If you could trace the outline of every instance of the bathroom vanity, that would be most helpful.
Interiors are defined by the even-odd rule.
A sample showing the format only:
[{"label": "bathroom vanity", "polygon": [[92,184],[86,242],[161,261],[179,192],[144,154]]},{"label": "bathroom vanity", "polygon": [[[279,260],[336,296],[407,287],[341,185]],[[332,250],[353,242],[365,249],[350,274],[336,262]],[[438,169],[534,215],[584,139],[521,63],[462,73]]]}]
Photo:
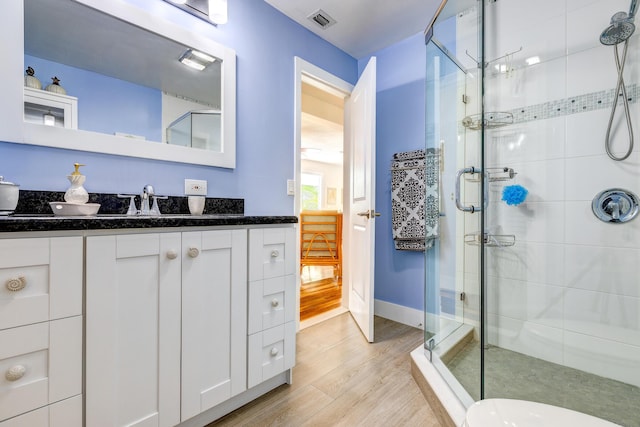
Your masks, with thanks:
[{"label": "bathroom vanity", "polygon": [[112,215],[90,217],[17,216],[0,218],[0,305],[0,369],[4,375],[0,383],[0,427],[39,426],[60,427],[114,425],[203,426],[282,384],[290,382],[295,356],[296,217],[225,215],[138,217]]}]

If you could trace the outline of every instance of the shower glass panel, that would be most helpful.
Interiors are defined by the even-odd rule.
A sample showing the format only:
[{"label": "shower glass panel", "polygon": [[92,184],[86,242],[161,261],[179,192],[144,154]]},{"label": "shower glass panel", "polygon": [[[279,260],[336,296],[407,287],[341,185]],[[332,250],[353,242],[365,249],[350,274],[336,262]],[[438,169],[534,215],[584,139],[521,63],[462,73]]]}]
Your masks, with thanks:
[{"label": "shower glass panel", "polygon": [[[481,97],[477,65],[470,55],[476,55],[478,48],[477,32],[473,31],[462,33],[456,25],[459,13],[466,13],[464,19],[477,28],[477,13],[470,14],[453,2],[449,2],[440,15],[432,36],[426,46],[426,134],[427,148],[437,149],[440,155],[440,235],[434,246],[426,252],[427,290],[425,294],[425,348],[434,364],[453,387],[461,388],[459,381],[449,374],[446,365],[449,361],[450,349],[463,343],[475,341],[480,327],[480,263],[481,241],[477,239],[481,232],[480,198],[482,183],[481,174],[475,173],[461,174],[460,171],[473,167],[480,171],[482,133],[463,125],[464,117],[478,117]],[[474,206],[475,213],[460,211],[456,205]],[[480,365],[478,361],[472,368],[475,373],[474,378],[479,379]],[[471,386],[475,394],[480,394],[479,382],[475,381]]]},{"label": "shower glass panel", "polygon": [[[625,39],[613,47],[599,40],[605,29],[629,23],[630,1],[588,0],[531,2],[526,0],[449,1],[434,25],[433,40],[427,44],[427,147],[437,147],[444,140],[444,169],[442,173],[443,229],[439,248],[427,255],[426,324],[430,328],[425,340],[434,338],[435,364],[463,402],[495,397],[528,400],[561,406],[603,418],[623,426],[640,427],[640,220],[617,221],[629,203],[615,194],[640,194],[640,147],[631,145],[633,127],[639,130],[640,31],[628,35],[626,62],[622,61]],[[445,276],[453,270],[457,303],[451,317],[459,326],[447,337],[439,320],[449,316],[441,297],[450,287]],[[471,213],[452,210],[450,188],[458,170],[477,166],[476,174],[461,174],[461,208],[472,205],[480,209]],[[610,189],[614,197],[599,202],[608,215],[597,217],[592,210],[592,199]],[[463,78],[454,79],[445,71],[447,58],[457,64]]]}]

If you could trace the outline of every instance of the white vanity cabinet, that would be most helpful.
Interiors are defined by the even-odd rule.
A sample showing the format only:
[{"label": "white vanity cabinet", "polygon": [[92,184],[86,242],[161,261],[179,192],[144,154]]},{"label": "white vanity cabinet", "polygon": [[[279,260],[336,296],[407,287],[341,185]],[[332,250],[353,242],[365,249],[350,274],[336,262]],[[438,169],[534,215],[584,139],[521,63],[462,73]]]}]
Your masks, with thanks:
[{"label": "white vanity cabinet", "polygon": [[296,233],[293,227],[285,228],[262,228],[249,230],[249,316],[248,339],[248,388],[253,387],[293,367],[295,363],[295,306],[296,293],[295,288],[296,258],[295,245]]},{"label": "white vanity cabinet", "polygon": [[245,229],[207,231],[91,236],[86,238],[86,304],[87,326],[86,349],[86,426],[173,426],[225,401],[246,390],[247,270],[247,238]]},{"label": "white vanity cabinet", "polygon": [[36,426],[67,427],[82,427],[82,308],[83,252],[82,237],[38,237],[0,240],[0,371],[0,427]]},{"label": "white vanity cabinet", "polygon": [[85,374],[86,390],[86,426],[172,426],[180,423],[181,258],[181,233],[151,233],[104,236],[90,236],[86,238],[86,369]]},{"label": "white vanity cabinet", "polygon": [[198,232],[186,232],[182,234],[182,409],[182,421],[186,420],[231,398],[246,390],[246,355],[247,299],[246,281],[247,275],[247,232],[243,230],[217,230]]}]

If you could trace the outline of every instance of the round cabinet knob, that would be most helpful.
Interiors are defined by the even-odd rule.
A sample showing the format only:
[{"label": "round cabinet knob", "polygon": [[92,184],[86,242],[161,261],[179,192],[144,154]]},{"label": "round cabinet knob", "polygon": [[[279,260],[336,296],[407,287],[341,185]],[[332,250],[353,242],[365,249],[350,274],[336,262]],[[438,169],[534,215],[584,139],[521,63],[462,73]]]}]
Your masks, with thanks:
[{"label": "round cabinet knob", "polygon": [[8,279],[6,282],[6,287],[9,291],[16,292],[21,290],[25,288],[27,283],[27,281],[25,277],[24,276],[20,276],[20,277]]},{"label": "round cabinet knob", "polygon": [[189,257],[194,258],[198,257],[200,251],[196,248],[192,247],[188,249],[188,253],[187,251]]},{"label": "round cabinet knob", "polygon": [[176,251],[174,250],[170,250],[166,252],[166,257],[171,260],[176,259],[178,255]]},{"label": "round cabinet knob", "polygon": [[275,298],[273,299],[272,299],[271,303],[272,307],[278,307],[279,305],[279,300]]},{"label": "round cabinet knob", "polygon": [[279,352],[278,348],[274,347],[273,347],[270,352],[270,355],[273,357],[277,356]]},{"label": "round cabinet knob", "polygon": [[7,370],[5,374],[5,378],[9,381],[14,381],[18,380],[23,377],[26,372],[26,368],[24,366],[20,365],[15,365]]},{"label": "round cabinet knob", "polygon": [[272,250],[271,255],[272,258],[277,258],[279,255],[279,251],[277,250]]}]

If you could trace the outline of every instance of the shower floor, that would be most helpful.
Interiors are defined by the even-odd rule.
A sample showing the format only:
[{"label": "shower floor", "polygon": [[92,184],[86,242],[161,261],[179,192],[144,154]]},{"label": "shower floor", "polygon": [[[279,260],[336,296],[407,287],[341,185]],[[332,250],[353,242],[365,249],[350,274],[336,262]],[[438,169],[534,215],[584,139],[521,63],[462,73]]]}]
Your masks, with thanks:
[{"label": "shower floor", "polygon": [[[640,427],[640,388],[627,384],[528,356],[515,352],[492,346],[487,349],[485,355],[485,398],[507,398],[529,400],[567,408],[602,418],[626,427]],[[451,372],[472,397],[476,401],[480,399],[480,344],[474,341],[463,347],[447,364]]]}]

